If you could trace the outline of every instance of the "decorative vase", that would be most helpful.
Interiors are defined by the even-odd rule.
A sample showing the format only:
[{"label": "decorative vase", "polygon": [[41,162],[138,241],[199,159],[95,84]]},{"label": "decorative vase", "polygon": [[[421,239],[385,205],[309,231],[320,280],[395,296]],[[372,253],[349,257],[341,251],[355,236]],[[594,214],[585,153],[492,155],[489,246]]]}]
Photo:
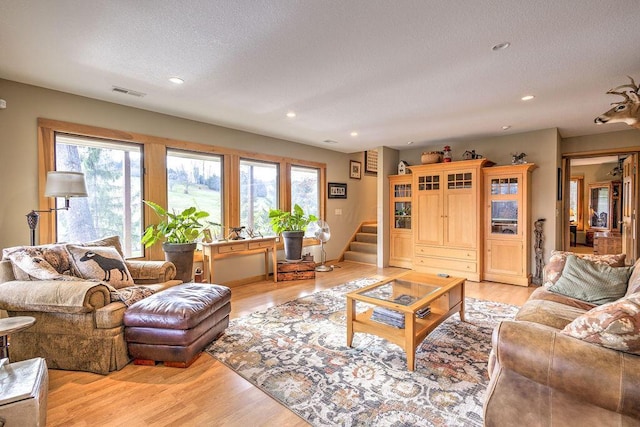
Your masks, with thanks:
[{"label": "decorative vase", "polygon": [[165,260],[173,263],[176,268],[176,275],[175,279],[180,280],[184,283],[193,282],[193,260],[194,252],[197,246],[197,243],[187,243],[183,244],[175,243],[163,243],[163,249],[165,253]]},{"label": "decorative vase", "polygon": [[286,261],[290,262],[294,262],[302,260],[302,251],[303,243],[304,231],[283,231],[282,234],[284,245],[285,257]]}]

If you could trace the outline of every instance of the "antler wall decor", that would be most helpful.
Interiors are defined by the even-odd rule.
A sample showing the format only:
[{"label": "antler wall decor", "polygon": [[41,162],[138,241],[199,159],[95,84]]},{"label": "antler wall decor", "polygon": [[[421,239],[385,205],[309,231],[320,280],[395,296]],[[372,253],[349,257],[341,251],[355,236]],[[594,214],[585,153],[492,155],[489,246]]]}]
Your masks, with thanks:
[{"label": "antler wall decor", "polygon": [[[640,87],[637,85],[632,77],[628,76],[631,81],[631,84],[622,85],[605,92],[608,94],[618,95],[624,97],[624,101],[613,103],[614,107],[594,119],[595,124],[614,123],[624,122],[636,129],[640,129]],[[619,91],[622,88],[631,88],[631,90]]]}]

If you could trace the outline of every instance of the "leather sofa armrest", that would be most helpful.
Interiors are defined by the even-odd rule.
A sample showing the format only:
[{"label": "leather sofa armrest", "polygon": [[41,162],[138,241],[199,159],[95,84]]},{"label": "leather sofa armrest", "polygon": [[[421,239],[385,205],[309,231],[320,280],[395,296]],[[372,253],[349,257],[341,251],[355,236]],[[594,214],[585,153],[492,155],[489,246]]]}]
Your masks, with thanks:
[{"label": "leather sofa armrest", "polygon": [[609,410],[640,419],[640,406],[636,405],[640,398],[640,356],[609,349],[561,334],[557,329],[529,322],[503,321],[493,332],[493,348],[497,363],[503,369],[507,369],[538,383],[575,396],[579,399]]},{"label": "leather sofa armrest", "polygon": [[148,284],[153,284],[166,282],[173,279],[176,274],[176,269],[173,263],[166,261],[130,260],[126,261],[126,265],[135,283],[143,285]]},{"label": "leather sofa armrest", "polygon": [[91,312],[110,303],[111,299],[109,289],[104,285],[98,282],[82,281],[11,281],[0,284],[0,309],[8,311],[25,311],[71,313],[84,313]]}]

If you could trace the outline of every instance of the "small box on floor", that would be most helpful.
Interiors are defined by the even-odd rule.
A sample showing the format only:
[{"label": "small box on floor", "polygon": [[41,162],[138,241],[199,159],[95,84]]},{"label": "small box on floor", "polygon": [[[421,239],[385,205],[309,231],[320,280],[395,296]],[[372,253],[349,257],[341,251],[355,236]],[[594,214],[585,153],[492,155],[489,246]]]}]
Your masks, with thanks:
[{"label": "small box on floor", "polygon": [[277,280],[280,281],[300,280],[307,279],[315,279],[315,262],[311,261],[292,262],[280,261],[277,264]]}]

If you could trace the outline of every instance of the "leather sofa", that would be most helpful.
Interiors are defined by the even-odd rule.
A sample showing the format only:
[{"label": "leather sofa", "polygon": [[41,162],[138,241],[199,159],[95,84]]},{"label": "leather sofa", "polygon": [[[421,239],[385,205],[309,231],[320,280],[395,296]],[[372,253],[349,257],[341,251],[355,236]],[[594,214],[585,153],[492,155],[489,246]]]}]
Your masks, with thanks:
[{"label": "leather sofa", "polygon": [[[101,281],[77,280],[16,280],[12,263],[5,258],[0,263],[0,313],[3,309],[9,316],[33,316],[37,322],[28,329],[10,336],[10,355],[12,362],[39,357],[44,357],[49,368],[85,371],[103,374],[123,368],[130,360],[124,336],[123,316],[127,306],[123,301],[112,301],[111,289]],[[178,280],[172,280],[175,276],[175,265],[164,261],[125,261],[126,265],[135,284],[144,286],[156,292],[183,283]],[[119,240],[115,243],[119,249]]]},{"label": "leather sofa", "polygon": [[[484,405],[484,424],[489,426],[640,426],[640,356],[627,352],[615,350],[561,333],[564,327],[596,306],[585,302],[555,293],[542,286],[535,290],[520,310],[513,321],[503,321],[494,331],[489,366],[490,381]],[[639,259],[629,280],[625,297],[640,292],[640,263]]]}]

